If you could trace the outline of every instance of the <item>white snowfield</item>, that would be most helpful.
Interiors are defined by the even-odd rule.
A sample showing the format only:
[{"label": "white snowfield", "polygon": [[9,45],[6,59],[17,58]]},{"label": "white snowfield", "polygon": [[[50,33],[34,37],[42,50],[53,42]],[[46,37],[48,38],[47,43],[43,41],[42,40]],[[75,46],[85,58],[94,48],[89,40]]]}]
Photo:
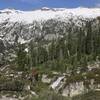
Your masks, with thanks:
[{"label": "white snowfield", "polygon": [[100,8],[80,8],[82,7],[70,9],[62,8],[54,8],[52,9],[44,7],[44,8],[36,10],[30,11],[23,11],[11,9],[8,9],[0,10],[0,22],[2,22],[6,20],[8,20],[12,22],[19,22],[32,23],[34,21],[42,21],[50,19],[54,19],[56,18],[64,20],[64,19],[69,18],[72,16],[74,17],[74,16],[78,17],[89,18],[94,18],[100,16]]}]

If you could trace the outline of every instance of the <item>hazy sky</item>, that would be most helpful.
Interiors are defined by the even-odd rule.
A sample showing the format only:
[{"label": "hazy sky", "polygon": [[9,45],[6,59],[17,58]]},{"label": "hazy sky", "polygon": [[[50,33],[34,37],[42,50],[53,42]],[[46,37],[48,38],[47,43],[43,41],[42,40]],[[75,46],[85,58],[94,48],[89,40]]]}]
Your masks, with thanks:
[{"label": "hazy sky", "polygon": [[82,6],[83,7],[100,7],[100,0],[0,0],[0,9],[9,8],[13,8],[23,10],[30,10],[43,7],[45,6],[46,7],[50,7],[53,8],[51,7],[60,8],[74,8]]}]

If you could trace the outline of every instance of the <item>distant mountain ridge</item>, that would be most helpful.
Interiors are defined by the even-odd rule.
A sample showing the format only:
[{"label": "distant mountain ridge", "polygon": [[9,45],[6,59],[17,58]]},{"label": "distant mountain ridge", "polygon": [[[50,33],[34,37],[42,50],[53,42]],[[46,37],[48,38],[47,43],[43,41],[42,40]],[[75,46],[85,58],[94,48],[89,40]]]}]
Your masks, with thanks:
[{"label": "distant mountain ridge", "polygon": [[[14,53],[14,50],[19,43],[21,44],[25,44],[30,43],[31,40],[35,42],[43,42],[48,41],[48,43],[53,40],[51,39],[56,39],[59,37],[61,38],[65,36],[65,35],[67,36],[70,31],[72,32],[73,36],[77,34],[81,27],[84,31],[84,28],[86,28],[86,23],[93,20],[92,25],[93,28],[98,26],[98,19],[100,19],[100,8],[80,8],[82,7],[69,9],[63,8],[53,8],[43,7],[43,8],[31,11],[23,11],[12,9],[8,9],[0,10],[0,48],[0,55],[7,55],[9,58],[10,52],[12,56],[12,49]],[[45,44],[46,43],[42,44],[45,45]]]},{"label": "distant mountain ridge", "polygon": [[3,21],[8,20],[12,22],[21,22],[32,23],[34,20],[39,21],[43,21],[51,19],[57,19],[64,20],[69,18],[73,16],[73,17],[77,17],[90,18],[95,18],[99,16],[100,16],[100,8],[81,8],[83,7],[69,9],[65,8],[53,8],[43,7],[43,8],[31,11],[23,11],[12,9],[8,9],[0,10],[0,22],[5,22]]}]

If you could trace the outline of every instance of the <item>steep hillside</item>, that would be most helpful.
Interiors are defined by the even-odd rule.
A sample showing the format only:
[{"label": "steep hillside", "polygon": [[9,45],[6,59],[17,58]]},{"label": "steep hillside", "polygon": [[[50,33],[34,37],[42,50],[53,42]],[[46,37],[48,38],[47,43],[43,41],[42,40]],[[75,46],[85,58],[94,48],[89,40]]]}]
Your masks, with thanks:
[{"label": "steep hillside", "polygon": [[[81,94],[86,94],[91,91],[100,90],[100,8],[75,8],[71,9],[61,8],[54,8],[50,9],[50,8],[45,7],[43,8],[31,11],[21,11],[12,9],[8,9],[0,10],[0,87],[1,95],[5,94],[9,95],[9,90],[15,98],[22,98],[31,98],[40,96],[42,98],[48,97],[48,92],[56,98],[60,97],[64,99],[61,95],[66,96],[69,98]],[[32,71],[35,67],[39,74],[39,80],[35,84],[32,76]],[[57,94],[53,95],[53,92]],[[46,91],[48,91],[46,95]]]}]

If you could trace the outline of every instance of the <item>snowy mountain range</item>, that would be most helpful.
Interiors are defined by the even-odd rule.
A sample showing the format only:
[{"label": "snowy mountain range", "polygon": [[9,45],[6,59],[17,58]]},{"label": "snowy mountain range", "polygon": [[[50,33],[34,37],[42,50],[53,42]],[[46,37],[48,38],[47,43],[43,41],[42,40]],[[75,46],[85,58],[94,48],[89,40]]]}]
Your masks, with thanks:
[{"label": "snowy mountain range", "polygon": [[[70,30],[70,27],[73,31],[73,33],[75,33],[78,27],[83,27],[83,29],[85,25],[84,25],[86,21],[95,19],[100,16],[100,8],[75,8],[71,9],[61,8],[52,8],[43,7],[43,8],[31,11],[23,11],[12,9],[8,9],[0,10],[0,57],[3,58],[1,57],[5,54],[2,54],[6,52],[7,55],[9,55],[8,51],[10,51],[11,54],[12,52],[12,48],[15,48],[17,44],[17,43],[21,43],[21,44],[30,42],[30,40],[32,40],[36,42],[39,41],[44,41],[51,40],[58,37],[63,37],[66,32],[67,35]],[[95,25],[97,22],[98,21],[94,21]]]},{"label": "snowy mountain range", "polygon": [[0,10],[0,22],[5,22],[3,21],[8,20],[12,22],[22,22],[31,23],[35,20],[38,21],[42,21],[50,19],[55,19],[53,18],[65,20],[67,18],[74,17],[78,16],[76,17],[90,18],[94,18],[98,16],[100,16],[100,8],[82,8],[82,7],[70,9],[62,8],[54,8],[50,9],[52,8],[43,7],[43,8],[31,11],[23,11],[11,9],[8,9]]}]

